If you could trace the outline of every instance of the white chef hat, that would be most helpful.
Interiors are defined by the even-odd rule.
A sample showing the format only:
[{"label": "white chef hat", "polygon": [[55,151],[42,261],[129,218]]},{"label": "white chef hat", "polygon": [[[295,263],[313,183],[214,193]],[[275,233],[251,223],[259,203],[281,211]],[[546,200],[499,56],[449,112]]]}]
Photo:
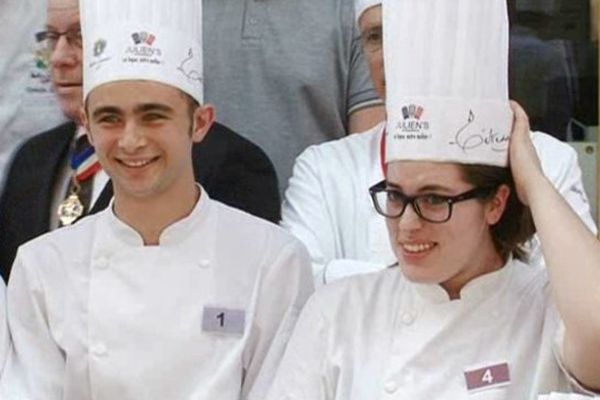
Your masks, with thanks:
[{"label": "white chef hat", "polygon": [[375,6],[380,5],[382,4],[382,0],[355,0],[355,13],[356,21],[358,21],[362,14],[368,9]]},{"label": "white chef hat", "polygon": [[386,162],[401,160],[414,160],[486,164],[506,167],[508,156],[508,144],[513,117],[508,98],[508,21],[506,0],[386,0],[383,5],[384,57],[386,76],[387,141],[386,150]]},{"label": "white chef hat", "polygon": [[124,80],[150,80],[170,85],[187,93],[200,103],[203,103],[202,4],[200,0],[81,0],[80,11],[83,37],[84,91],[84,99],[96,87],[109,82]]}]

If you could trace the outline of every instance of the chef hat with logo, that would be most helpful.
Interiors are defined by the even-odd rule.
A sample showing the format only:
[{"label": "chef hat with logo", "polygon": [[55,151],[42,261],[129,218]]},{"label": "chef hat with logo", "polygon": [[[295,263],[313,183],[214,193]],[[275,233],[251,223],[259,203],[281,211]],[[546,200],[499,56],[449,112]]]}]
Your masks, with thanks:
[{"label": "chef hat with logo", "polygon": [[387,92],[386,161],[410,160],[451,162],[507,166],[508,146],[513,117],[508,98],[508,21],[506,0],[385,0],[383,6],[384,56]]},{"label": "chef hat with logo", "polygon": [[81,0],[80,7],[83,41],[84,87],[84,99],[95,88],[106,83],[124,80],[150,80],[166,84],[179,89],[188,94],[200,103],[203,103],[202,5],[202,1],[194,0]]},{"label": "chef hat with logo", "polygon": [[382,4],[382,0],[355,0],[355,16],[357,21],[358,21],[362,14],[368,9],[375,6],[380,5]]}]

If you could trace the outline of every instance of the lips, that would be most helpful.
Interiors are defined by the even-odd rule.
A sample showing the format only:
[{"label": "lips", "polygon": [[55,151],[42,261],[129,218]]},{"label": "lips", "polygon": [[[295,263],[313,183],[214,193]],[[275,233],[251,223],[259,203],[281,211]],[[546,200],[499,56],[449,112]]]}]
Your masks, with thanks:
[{"label": "lips", "polygon": [[405,254],[416,255],[423,254],[433,249],[437,244],[433,242],[413,242],[411,243],[399,243],[402,249]]},{"label": "lips", "polygon": [[158,160],[159,157],[147,157],[149,158],[137,159],[117,159],[118,162],[126,167],[131,168],[137,169],[142,168],[152,163],[157,160]]}]

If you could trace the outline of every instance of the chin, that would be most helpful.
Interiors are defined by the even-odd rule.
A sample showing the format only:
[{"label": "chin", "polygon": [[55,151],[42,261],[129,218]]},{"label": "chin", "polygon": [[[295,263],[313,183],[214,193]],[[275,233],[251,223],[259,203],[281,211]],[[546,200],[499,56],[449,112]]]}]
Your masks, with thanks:
[{"label": "chin", "polygon": [[420,265],[408,264],[401,260],[400,259],[399,264],[402,273],[405,278],[414,283],[427,284],[438,284],[445,280],[437,275],[433,269],[425,265]]}]

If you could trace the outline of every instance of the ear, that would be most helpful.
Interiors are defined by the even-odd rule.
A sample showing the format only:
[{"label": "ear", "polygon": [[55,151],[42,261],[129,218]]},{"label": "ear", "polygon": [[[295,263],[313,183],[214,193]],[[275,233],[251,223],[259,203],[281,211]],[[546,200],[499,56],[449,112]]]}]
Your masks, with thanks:
[{"label": "ear", "polygon": [[90,128],[89,124],[89,120],[86,113],[85,106],[81,106],[79,110],[79,114],[81,123],[84,128],[85,128],[87,136],[89,141],[92,146],[94,145],[93,139]]},{"label": "ear", "polygon": [[507,185],[503,184],[497,190],[493,198],[486,203],[486,207],[485,214],[486,222],[491,226],[497,224],[500,220],[506,208],[507,204],[511,191],[511,190]]},{"label": "ear", "polygon": [[195,109],[193,117],[192,136],[192,140],[197,143],[197,142],[201,142],[209,131],[215,121],[216,115],[215,107],[209,104],[205,104],[198,107]]}]

